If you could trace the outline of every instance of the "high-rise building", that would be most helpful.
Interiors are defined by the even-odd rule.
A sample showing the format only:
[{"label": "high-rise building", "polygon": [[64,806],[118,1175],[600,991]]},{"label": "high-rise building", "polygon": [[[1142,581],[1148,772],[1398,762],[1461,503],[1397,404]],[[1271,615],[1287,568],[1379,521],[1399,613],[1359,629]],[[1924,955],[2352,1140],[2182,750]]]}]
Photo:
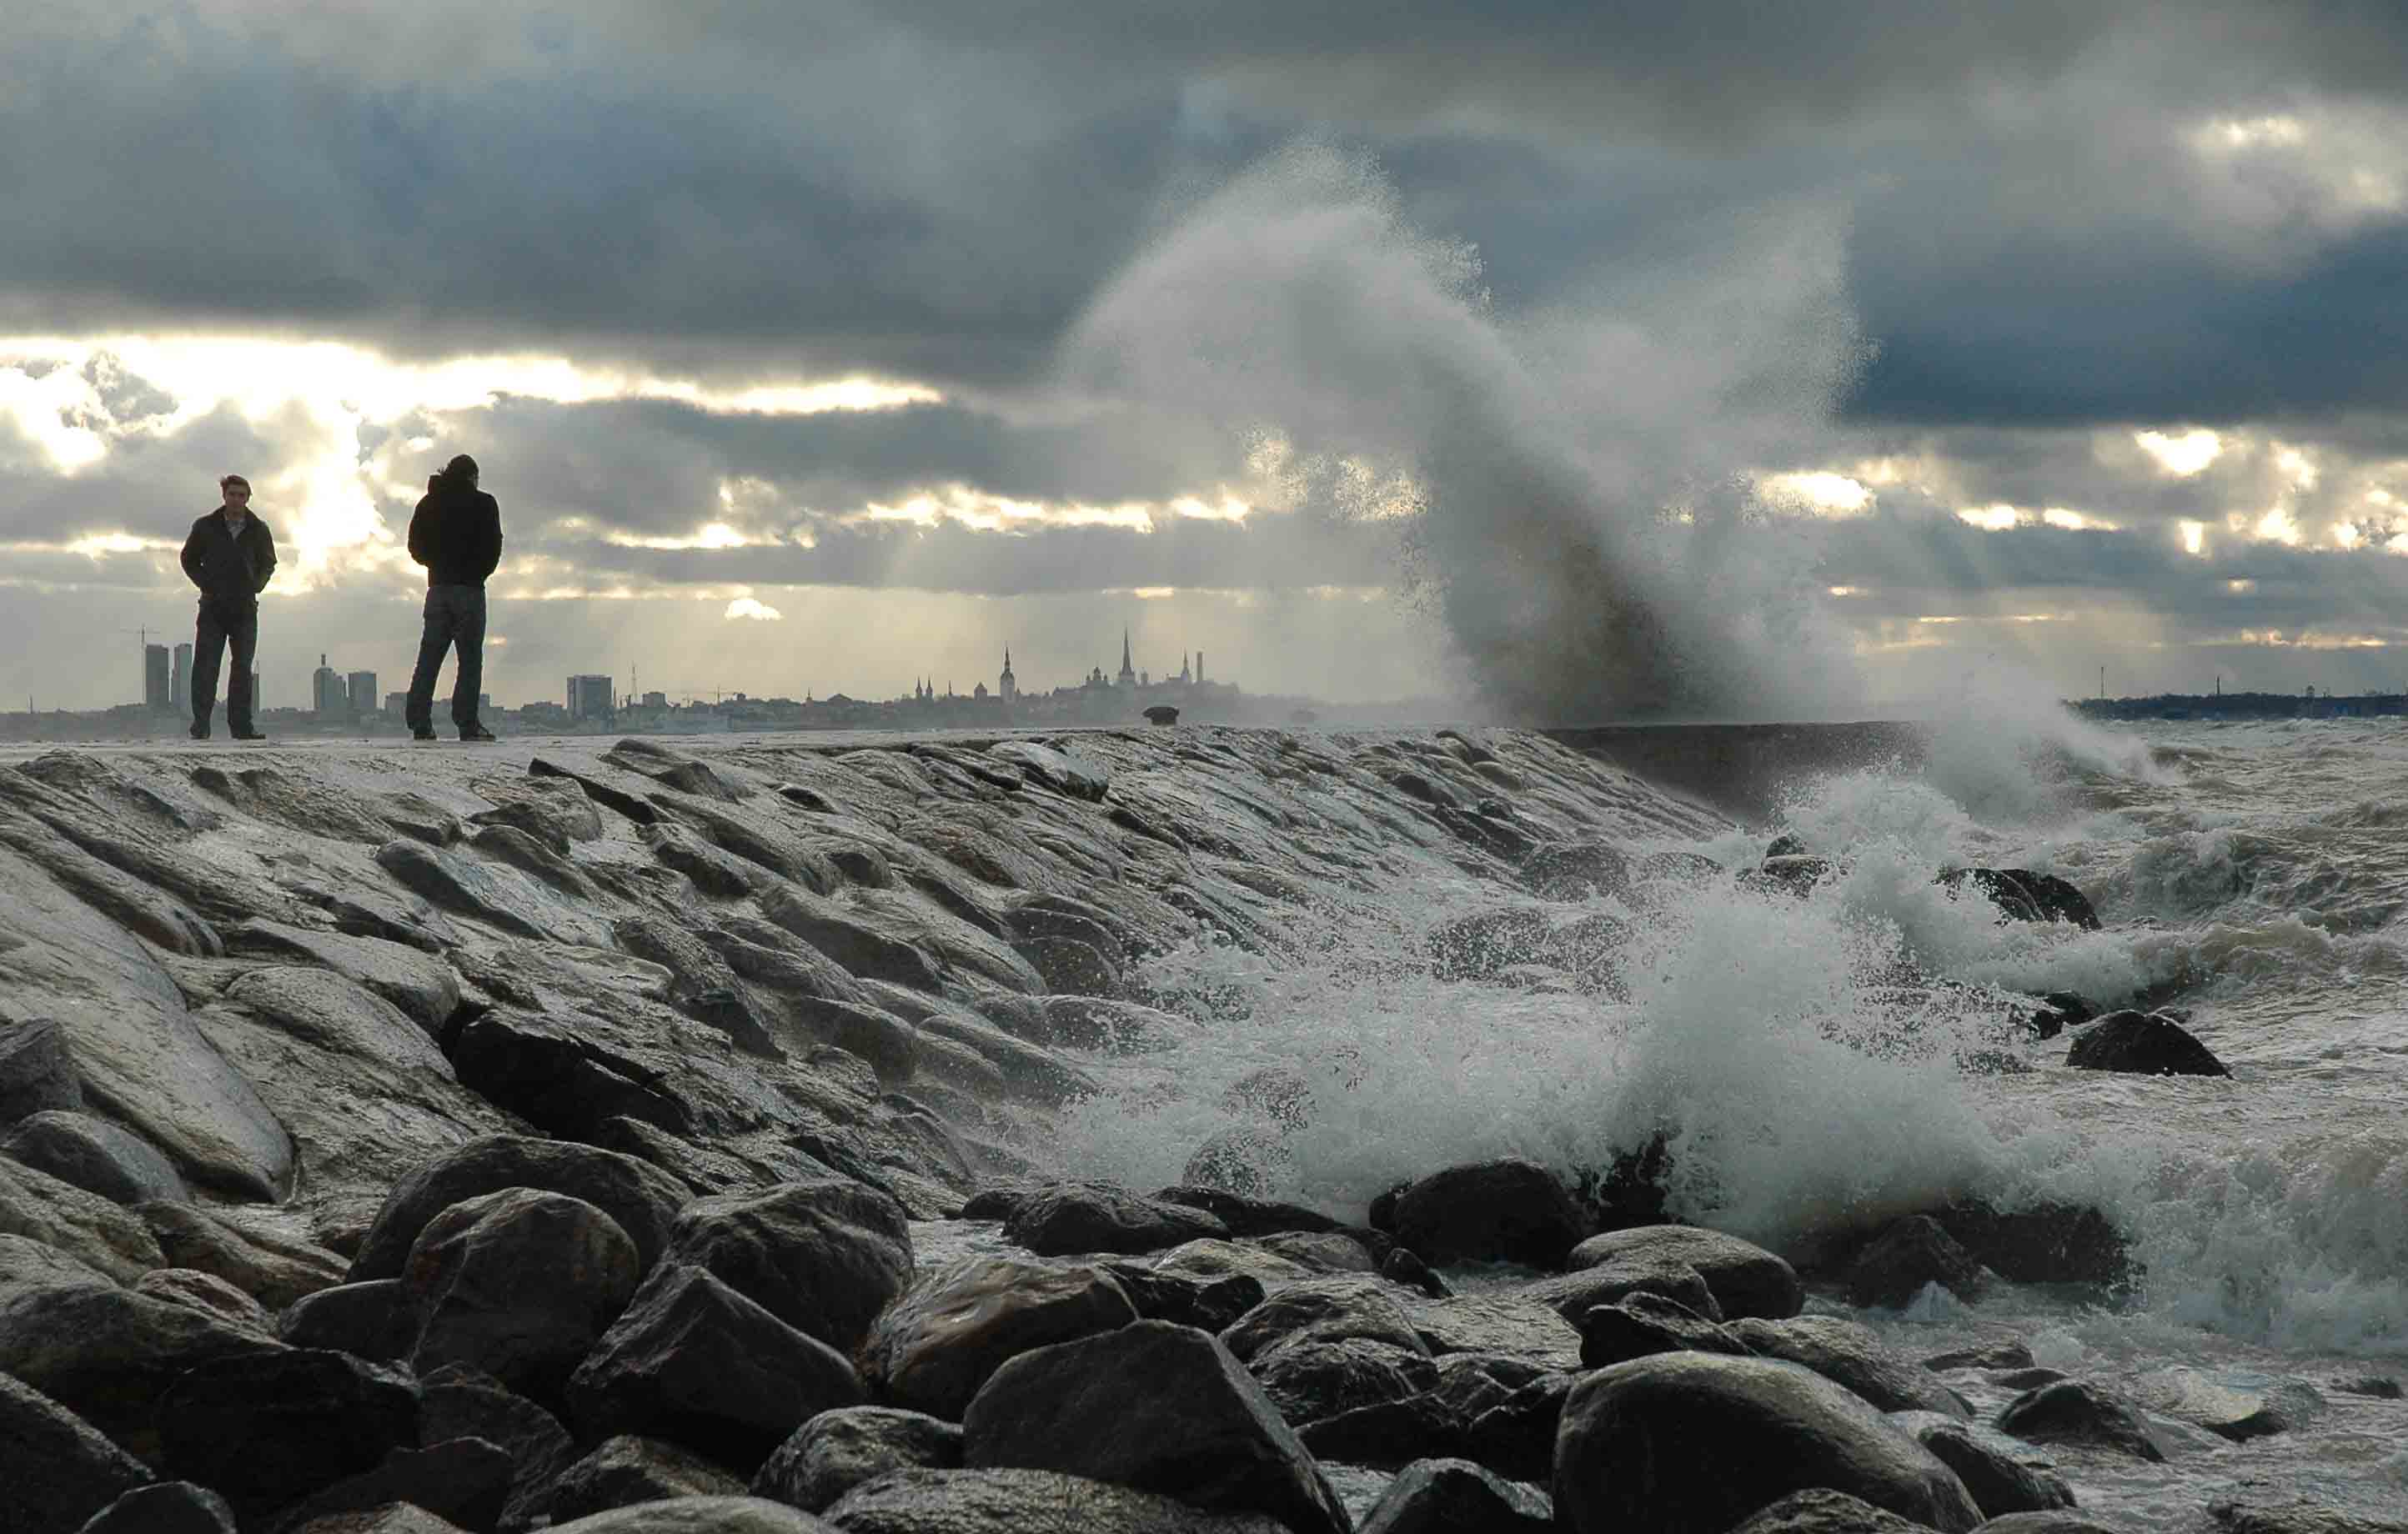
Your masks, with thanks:
[{"label": "high-rise building", "polygon": [[376,672],[362,670],[350,673],[347,679],[348,704],[351,713],[356,718],[366,718],[377,712],[377,696],[378,680]]},{"label": "high-rise building", "polygon": [[328,665],[326,656],[322,652],[320,667],[312,673],[311,687],[312,711],[320,717],[334,717],[345,713],[349,708],[349,695],[341,677]]},{"label": "high-rise building", "polygon": [[172,706],[171,657],[167,645],[146,643],[144,647],[144,697],[146,708],[155,711],[167,711]]},{"label": "high-rise building", "polygon": [[607,718],[615,711],[612,679],[606,675],[579,674],[568,677],[566,683],[568,714],[572,720]]},{"label": "high-rise building", "polygon": [[404,692],[392,692],[385,695],[383,710],[386,715],[396,720],[405,719],[407,714],[408,693]]},{"label": "high-rise building", "polygon": [[193,664],[193,644],[187,642],[177,644],[173,650],[170,695],[172,708],[179,713],[189,713],[191,709],[191,685]]}]

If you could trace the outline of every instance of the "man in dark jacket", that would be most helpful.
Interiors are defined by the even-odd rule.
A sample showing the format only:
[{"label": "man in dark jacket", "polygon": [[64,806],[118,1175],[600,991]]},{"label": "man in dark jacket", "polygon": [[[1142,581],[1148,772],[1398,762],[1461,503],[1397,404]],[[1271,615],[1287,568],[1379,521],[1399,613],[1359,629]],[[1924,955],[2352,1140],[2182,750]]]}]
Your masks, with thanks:
[{"label": "man in dark jacket", "polygon": [[250,510],[251,488],[242,475],[229,474],[220,480],[222,507],[195,520],[180,555],[182,568],[200,592],[191,687],[194,718],[189,732],[196,740],[209,738],[222,655],[231,644],[233,669],[227,686],[227,720],[231,736],[241,740],[264,738],[254,728],[252,681],[257,634],[258,595],[269,582],[277,563],[272,533],[263,520]]},{"label": "man in dark jacket", "polygon": [[427,569],[428,590],[424,604],[422,644],[407,701],[407,720],[417,740],[436,739],[431,719],[433,694],[447,651],[456,646],[458,657],[451,715],[463,741],[491,741],[496,738],[480,722],[479,708],[486,608],[484,583],[498,566],[503,542],[496,500],[478,488],[479,468],[472,457],[461,453],[429,481],[428,493],[417,505],[408,534],[410,557]]}]

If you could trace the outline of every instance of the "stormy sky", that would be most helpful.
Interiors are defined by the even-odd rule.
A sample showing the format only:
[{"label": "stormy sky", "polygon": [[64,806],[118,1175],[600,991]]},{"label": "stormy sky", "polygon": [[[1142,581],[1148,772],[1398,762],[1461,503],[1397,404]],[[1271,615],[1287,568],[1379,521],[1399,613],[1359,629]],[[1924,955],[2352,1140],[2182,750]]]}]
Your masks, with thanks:
[{"label": "stormy sky", "polygon": [[428,473],[470,451],[505,513],[486,675],[500,703],[560,696],[569,671],[684,695],[894,695],[923,675],[968,693],[1011,650],[1024,687],[1072,682],[1132,635],[1137,665],[1338,699],[1449,695],[1499,718],[1909,711],[1980,675],[2024,669],[2059,695],[2176,690],[2408,688],[2408,13],[2391,0],[1856,0],[1843,7],[1560,5],[754,0],[87,2],[11,18],[0,61],[0,707],[95,707],[138,696],[137,631],[189,638],[193,603],[173,554],[229,469],[250,476],[284,560],[262,609],[267,702],[298,702],[318,657],[404,684],[423,580],[398,541]]}]

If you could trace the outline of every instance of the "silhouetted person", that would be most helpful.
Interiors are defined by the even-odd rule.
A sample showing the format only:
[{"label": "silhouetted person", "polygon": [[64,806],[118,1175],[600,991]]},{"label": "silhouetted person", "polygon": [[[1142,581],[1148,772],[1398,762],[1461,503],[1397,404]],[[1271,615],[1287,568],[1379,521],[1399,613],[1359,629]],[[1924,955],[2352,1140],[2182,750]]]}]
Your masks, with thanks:
[{"label": "silhouetted person", "polygon": [[258,595],[269,582],[277,563],[272,534],[263,520],[249,509],[252,488],[241,475],[229,474],[220,480],[222,507],[195,520],[180,556],[182,568],[200,592],[191,684],[193,721],[189,732],[196,740],[209,738],[222,656],[230,644],[233,652],[226,702],[228,731],[236,740],[265,738],[254,729],[252,682],[258,623]]},{"label": "silhouetted person", "polygon": [[490,741],[496,738],[479,720],[482,645],[486,622],[485,582],[498,566],[503,542],[496,500],[478,488],[479,468],[472,457],[461,453],[429,481],[429,490],[416,507],[407,538],[411,558],[428,569],[421,649],[407,700],[406,718],[417,740],[437,738],[430,720],[434,690],[448,650],[457,647],[458,658],[451,715],[463,741]]}]

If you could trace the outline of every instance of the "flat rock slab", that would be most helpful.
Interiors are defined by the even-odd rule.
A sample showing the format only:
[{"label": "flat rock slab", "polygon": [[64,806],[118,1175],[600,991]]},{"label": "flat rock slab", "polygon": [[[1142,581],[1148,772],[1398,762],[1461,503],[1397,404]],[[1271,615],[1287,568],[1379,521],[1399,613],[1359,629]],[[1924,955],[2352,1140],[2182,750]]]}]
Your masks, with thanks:
[{"label": "flat rock slab", "polygon": [[1082,1529],[1112,1534],[1289,1534],[1287,1526],[1262,1512],[1211,1512],[1167,1497],[1122,1485],[1041,1469],[904,1469],[882,1476],[853,1490],[827,1510],[827,1521],[850,1534],[1021,1534],[1052,1528]]}]

